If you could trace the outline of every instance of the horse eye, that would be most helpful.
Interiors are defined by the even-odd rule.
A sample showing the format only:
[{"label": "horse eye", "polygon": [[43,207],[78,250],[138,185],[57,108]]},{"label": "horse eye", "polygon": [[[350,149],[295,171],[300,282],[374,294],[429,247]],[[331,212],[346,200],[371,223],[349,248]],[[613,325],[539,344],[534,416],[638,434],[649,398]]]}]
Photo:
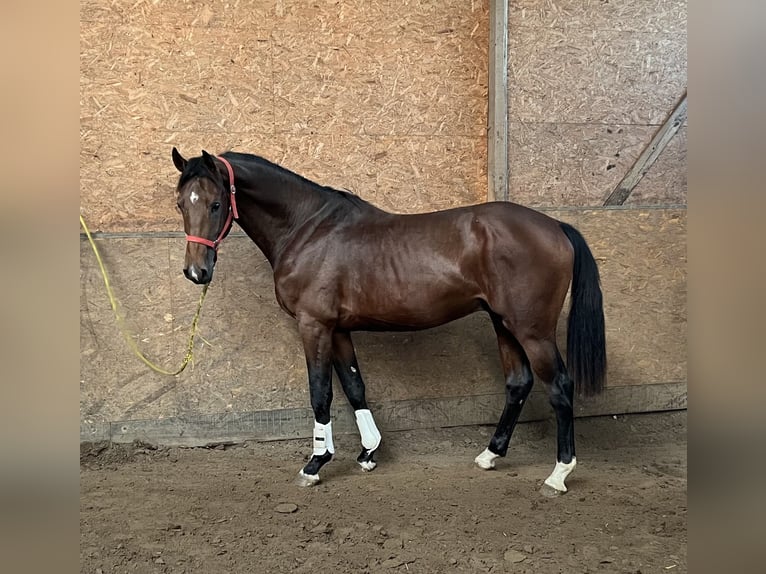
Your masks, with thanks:
[{"label": "horse eye", "polygon": [[214,202],[211,207],[211,210],[213,213],[219,210],[221,206],[220,202]]}]

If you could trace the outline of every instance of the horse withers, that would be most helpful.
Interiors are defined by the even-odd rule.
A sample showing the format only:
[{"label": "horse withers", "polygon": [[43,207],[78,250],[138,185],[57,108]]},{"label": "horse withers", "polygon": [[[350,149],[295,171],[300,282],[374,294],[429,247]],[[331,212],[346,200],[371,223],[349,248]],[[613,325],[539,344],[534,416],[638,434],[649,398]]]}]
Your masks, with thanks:
[{"label": "horse withers", "polygon": [[[549,495],[566,492],[565,480],[576,465],[573,419],[574,394],[594,395],[603,390],[606,367],[604,315],[597,263],[582,236],[575,228],[531,209],[509,202],[494,202],[421,214],[397,215],[382,210],[348,192],[327,188],[255,155],[231,152],[184,159],[174,147],[171,158],[181,174],[177,186],[177,201],[187,238],[184,274],[194,283],[205,284],[213,279],[218,247],[235,221],[264,254],[272,267],[277,301],[283,310],[296,319],[306,358],[311,404],[314,413],[313,456],[299,473],[298,482],[304,486],[319,483],[319,471],[334,455],[331,414],[333,368],[355,413],[363,447],[357,460],[364,470],[374,470],[381,436],[365,398],[365,387],[350,334],[356,330],[412,331],[434,327],[478,311],[488,312],[496,332],[506,387],[505,406],[489,446],[474,459],[479,468],[494,469],[495,458],[505,456],[515,426],[536,376],[548,387],[557,422],[557,463],[542,487]],[[568,320],[567,369],[557,347],[554,331],[571,283],[571,307]]]}]

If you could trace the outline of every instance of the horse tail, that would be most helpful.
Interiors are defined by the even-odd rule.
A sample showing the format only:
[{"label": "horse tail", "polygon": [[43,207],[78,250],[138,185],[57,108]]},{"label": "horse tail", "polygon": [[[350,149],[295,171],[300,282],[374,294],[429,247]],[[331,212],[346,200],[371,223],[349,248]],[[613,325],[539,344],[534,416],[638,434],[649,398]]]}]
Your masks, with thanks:
[{"label": "horse tail", "polygon": [[606,353],[603,301],[598,268],[591,251],[581,233],[573,227],[565,223],[560,223],[561,228],[574,248],[574,260],[571,293],[571,305],[568,319],[567,364],[570,375],[573,379],[578,394],[593,395],[601,393],[604,387],[607,360]]}]

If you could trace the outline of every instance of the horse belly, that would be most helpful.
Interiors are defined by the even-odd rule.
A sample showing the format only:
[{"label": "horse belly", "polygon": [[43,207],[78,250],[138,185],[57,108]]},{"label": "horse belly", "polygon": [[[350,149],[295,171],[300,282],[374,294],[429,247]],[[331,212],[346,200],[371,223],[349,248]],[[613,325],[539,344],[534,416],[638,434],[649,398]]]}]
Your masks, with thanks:
[{"label": "horse belly", "polygon": [[382,282],[376,286],[363,289],[356,289],[341,304],[340,327],[359,330],[416,330],[434,327],[462,317],[481,309],[481,297],[473,286],[463,281],[449,281],[442,279],[434,282],[419,278],[405,281]]}]

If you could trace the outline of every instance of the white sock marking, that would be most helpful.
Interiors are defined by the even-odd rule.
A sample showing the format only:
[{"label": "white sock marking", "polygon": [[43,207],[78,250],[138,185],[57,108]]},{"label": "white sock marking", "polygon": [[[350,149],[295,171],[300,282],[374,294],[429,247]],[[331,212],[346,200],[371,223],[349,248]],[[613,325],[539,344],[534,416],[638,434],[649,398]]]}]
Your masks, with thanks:
[{"label": "white sock marking", "polygon": [[567,488],[565,485],[565,480],[574,469],[576,465],[576,459],[574,456],[571,462],[567,464],[558,461],[553,471],[549,477],[545,480],[545,484],[560,492],[567,492]]},{"label": "white sock marking", "polygon": [[495,464],[494,460],[500,456],[494,453],[493,453],[487,448],[475,458],[475,463],[480,467],[486,470],[495,468]]},{"label": "white sock marking", "polygon": [[335,452],[332,435],[332,422],[325,424],[321,424],[315,421],[313,439],[313,454],[319,456],[324,455],[328,450],[331,454]]},{"label": "white sock marking", "polygon": [[377,449],[381,441],[381,434],[377,428],[372,415],[369,409],[360,409],[355,411],[356,421],[361,437],[361,441],[364,448],[371,451]]}]

